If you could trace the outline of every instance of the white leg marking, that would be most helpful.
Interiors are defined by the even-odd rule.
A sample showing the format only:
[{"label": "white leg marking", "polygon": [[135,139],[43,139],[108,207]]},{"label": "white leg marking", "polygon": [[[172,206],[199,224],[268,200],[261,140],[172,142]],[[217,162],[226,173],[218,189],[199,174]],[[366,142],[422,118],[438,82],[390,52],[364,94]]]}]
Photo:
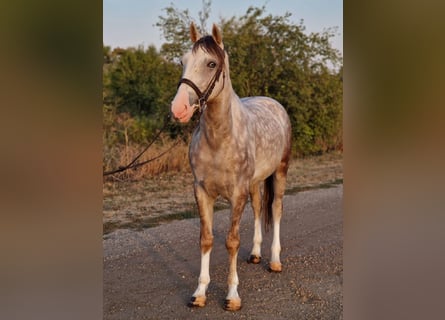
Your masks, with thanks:
[{"label": "white leg marking", "polygon": [[206,291],[210,282],[209,268],[210,258],[210,254],[211,250],[209,250],[209,251],[201,255],[201,269],[199,279],[198,286],[194,294],[192,295],[195,297],[201,296],[205,296]]},{"label": "white leg marking", "polygon": [[271,248],[271,262],[275,262],[280,263],[280,253],[281,249],[280,242],[280,218],[275,218],[274,221],[274,227],[273,240]]},{"label": "white leg marking", "polygon": [[226,298],[227,300],[240,299],[240,298],[237,291],[237,285],[229,285],[228,293]]},{"label": "white leg marking", "polygon": [[226,297],[225,303],[225,307],[223,307],[227,310],[235,311],[240,309],[241,307],[241,300],[238,293],[237,289],[238,285],[238,276],[236,271],[235,273],[230,276],[229,275],[228,289],[228,293]]},{"label": "white leg marking", "polygon": [[239,295],[238,294],[237,289],[239,282],[237,273],[235,273],[231,279],[232,283],[229,283],[228,288],[228,293],[226,299],[230,300],[235,299],[239,299]]},{"label": "white leg marking", "polygon": [[261,248],[262,238],[261,223],[261,219],[259,218],[257,219],[255,219],[255,223],[254,224],[255,228],[254,229],[253,246],[251,254],[252,255],[259,257],[261,257]]},{"label": "white leg marking", "polygon": [[235,299],[239,299],[239,295],[238,294],[237,289],[239,282],[239,280],[237,272],[237,259],[238,251],[232,258],[230,262],[228,281],[228,293],[226,299],[229,300]]}]

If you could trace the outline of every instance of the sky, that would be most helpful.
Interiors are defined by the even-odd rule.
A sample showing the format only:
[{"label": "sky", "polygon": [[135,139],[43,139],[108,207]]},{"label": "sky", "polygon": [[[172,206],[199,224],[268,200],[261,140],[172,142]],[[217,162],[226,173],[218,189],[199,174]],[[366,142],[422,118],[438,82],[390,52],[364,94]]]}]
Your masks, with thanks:
[{"label": "sky", "polygon": [[[188,9],[192,17],[198,20],[198,13],[202,8],[202,0],[175,1],[171,0],[103,0],[103,43],[112,47],[125,47],[142,45],[146,47],[153,44],[159,49],[164,41],[160,29],[155,25],[161,15],[165,16],[163,9],[172,3],[180,10]],[[343,0],[253,0],[249,1],[235,0],[212,0],[210,16],[206,26],[210,27],[215,22],[219,22],[220,17],[229,18],[233,16],[243,16],[249,6],[259,7],[266,6],[266,14],[283,15],[287,12],[292,13],[290,20],[298,25],[302,19],[307,32],[320,32],[330,27],[338,27],[337,34],[331,41],[332,46],[343,53]]]}]

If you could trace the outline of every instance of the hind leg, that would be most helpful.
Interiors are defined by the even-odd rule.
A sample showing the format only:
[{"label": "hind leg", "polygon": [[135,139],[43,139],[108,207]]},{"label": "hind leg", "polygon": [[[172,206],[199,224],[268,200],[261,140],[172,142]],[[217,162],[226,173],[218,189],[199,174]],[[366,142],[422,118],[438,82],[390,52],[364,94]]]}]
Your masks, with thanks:
[{"label": "hind leg", "polygon": [[258,264],[261,260],[261,245],[262,241],[261,218],[261,199],[259,183],[256,183],[250,187],[250,191],[251,203],[254,214],[254,227],[253,246],[250,257],[249,256],[248,262]]},{"label": "hind leg", "polygon": [[274,179],[274,199],[272,204],[273,224],[273,238],[271,250],[270,270],[276,272],[282,272],[282,265],[280,261],[280,254],[281,250],[280,239],[280,224],[283,208],[283,196],[284,198],[286,180],[288,165],[288,161],[283,161],[273,175]]}]

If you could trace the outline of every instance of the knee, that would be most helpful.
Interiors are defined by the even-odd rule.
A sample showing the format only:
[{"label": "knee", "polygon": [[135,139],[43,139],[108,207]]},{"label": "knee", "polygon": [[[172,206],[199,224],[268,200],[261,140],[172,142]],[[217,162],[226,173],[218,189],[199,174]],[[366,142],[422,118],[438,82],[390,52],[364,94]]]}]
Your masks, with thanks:
[{"label": "knee", "polygon": [[259,213],[260,213],[261,207],[261,202],[259,201],[252,201],[252,204],[251,204],[255,215]]},{"label": "knee", "polygon": [[201,236],[200,243],[201,247],[201,251],[204,253],[208,252],[213,246],[213,236],[209,235],[205,235],[207,236]]},{"label": "knee", "polygon": [[229,253],[233,253],[237,252],[240,246],[240,240],[239,235],[237,235],[229,234],[226,240],[226,247],[229,252]]}]

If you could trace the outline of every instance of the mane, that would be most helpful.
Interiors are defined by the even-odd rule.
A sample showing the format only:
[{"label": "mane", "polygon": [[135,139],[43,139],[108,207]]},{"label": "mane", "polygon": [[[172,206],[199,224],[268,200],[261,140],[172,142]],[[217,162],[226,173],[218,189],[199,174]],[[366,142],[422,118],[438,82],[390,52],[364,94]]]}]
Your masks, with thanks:
[{"label": "mane", "polygon": [[195,42],[193,46],[192,51],[194,53],[200,48],[211,55],[217,57],[219,63],[225,64],[224,63],[225,51],[219,46],[213,38],[212,36],[208,35],[201,38],[197,41]]}]

